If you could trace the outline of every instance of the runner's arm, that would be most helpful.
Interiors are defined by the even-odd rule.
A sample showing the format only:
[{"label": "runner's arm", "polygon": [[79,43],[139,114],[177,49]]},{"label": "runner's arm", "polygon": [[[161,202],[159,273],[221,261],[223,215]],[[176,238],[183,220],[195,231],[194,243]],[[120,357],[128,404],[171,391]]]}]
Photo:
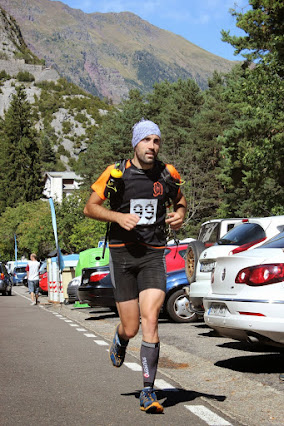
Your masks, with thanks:
[{"label": "runner's arm", "polygon": [[110,210],[106,208],[102,205],[104,200],[100,198],[96,192],[92,192],[90,197],[86,204],[84,211],[85,216],[101,221],[108,222],[115,222],[119,224],[123,228],[129,231],[133,229],[136,225],[140,219],[138,215],[127,213],[122,213]]}]

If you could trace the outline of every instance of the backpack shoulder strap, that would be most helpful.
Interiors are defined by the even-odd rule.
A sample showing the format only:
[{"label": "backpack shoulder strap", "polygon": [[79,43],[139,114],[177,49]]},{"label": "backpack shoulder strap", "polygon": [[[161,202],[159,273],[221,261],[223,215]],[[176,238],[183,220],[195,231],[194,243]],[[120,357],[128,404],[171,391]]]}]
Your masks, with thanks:
[{"label": "backpack shoulder strap", "polygon": [[115,168],[120,170],[124,174],[126,167],[128,161],[130,161],[125,159],[121,159],[115,163]]}]

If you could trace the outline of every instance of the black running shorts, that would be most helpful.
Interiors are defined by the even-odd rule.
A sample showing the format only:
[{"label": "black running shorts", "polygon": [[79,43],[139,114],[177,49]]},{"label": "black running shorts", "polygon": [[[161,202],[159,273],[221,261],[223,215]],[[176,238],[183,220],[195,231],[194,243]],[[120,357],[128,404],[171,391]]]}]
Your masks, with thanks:
[{"label": "black running shorts", "polygon": [[155,249],[147,246],[136,244],[130,244],[122,247],[110,248],[110,270],[114,291],[115,301],[120,302],[137,299],[141,291],[152,288],[160,289],[165,292],[166,290],[166,267],[165,262],[164,249]]}]

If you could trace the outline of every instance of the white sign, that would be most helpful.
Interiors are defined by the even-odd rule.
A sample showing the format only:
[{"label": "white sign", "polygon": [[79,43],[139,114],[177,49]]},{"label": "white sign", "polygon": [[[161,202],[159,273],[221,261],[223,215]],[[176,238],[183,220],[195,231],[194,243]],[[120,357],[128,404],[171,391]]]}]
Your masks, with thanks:
[{"label": "white sign", "polygon": [[135,214],[137,214],[140,218],[140,219],[137,225],[151,225],[155,223],[156,222],[157,210],[158,200],[156,199],[131,199],[130,202],[130,213]]}]

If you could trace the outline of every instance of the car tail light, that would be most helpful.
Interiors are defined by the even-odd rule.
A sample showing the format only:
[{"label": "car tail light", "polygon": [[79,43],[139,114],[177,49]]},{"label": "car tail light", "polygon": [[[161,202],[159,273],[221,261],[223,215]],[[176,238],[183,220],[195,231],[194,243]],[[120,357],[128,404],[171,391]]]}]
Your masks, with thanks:
[{"label": "car tail light", "polygon": [[205,242],[204,244],[205,248],[208,248],[214,245],[214,243],[212,242]]},{"label": "car tail light", "polygon": [[104,273],[97,272],[90,274],[90,282],[97,282],[104,278],[104,277],[108,275],[108,273]]},{"label": "car tail light", "polygon": [[233,255],[240,252],[248,250],[251,247],[257,244],[258,244],[266,239],[266,237],[262,238],[258,240],[255,240],[248,243],[242,245],[238,247],[231,251],[230,251],[229,255]]},{"label": "car tail light", "polygon": [[0,275],[0,279],[3,280],[5,276],[4,277],[4,273],[1,273]]},{"label": "car tail light", "polygon": [[235,283],[245,284],[251,286],[260,286],[264,285],[277,283],[283,281],[284,281],[284,266],[283,262],[278,264],[259,265],[242,269],[236,276]]}]

